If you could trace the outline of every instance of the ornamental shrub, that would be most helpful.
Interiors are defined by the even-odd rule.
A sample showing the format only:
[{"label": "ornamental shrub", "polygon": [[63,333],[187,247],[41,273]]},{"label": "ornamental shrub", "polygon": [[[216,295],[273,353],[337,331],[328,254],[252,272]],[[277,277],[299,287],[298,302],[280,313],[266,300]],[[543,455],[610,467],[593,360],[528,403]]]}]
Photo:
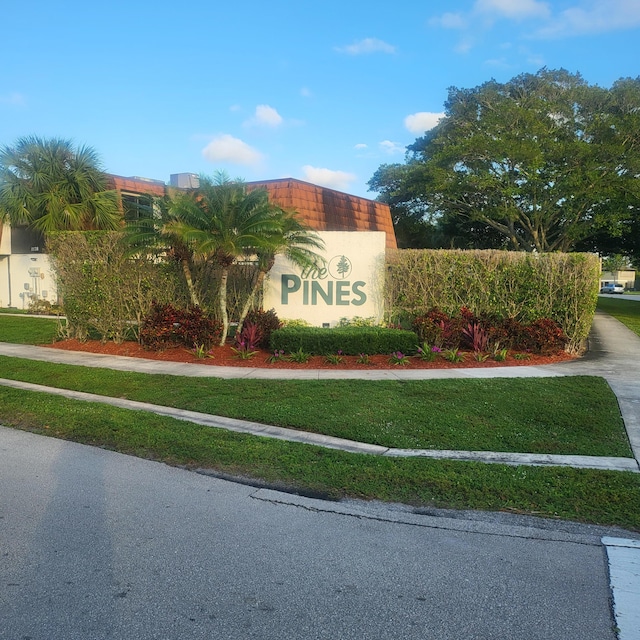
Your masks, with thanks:
[{"label": "ornamental shrub", "polygon": [[521,334],[521,349],[544,355],[554,354],[564,349],[568,339],[564,334],[561,327],[554,321],[547,318],[541,318],[524,327]]},{"label": "ornamental shrub", "polygon": [[252,352],[260,346],[263,337],[260,329],[257,324],[249,322],[250,323],[245,322],[241,332],[235,334],[236,351],[237,350],[244,352]]},{"label": "ornamental shrub", "polygon": [[140,343],[146,348],[152,350],[160,350],[174,346],[181,345],[190,349],[201,347],[208,349],[219,340],[222,334],[222,323],[204,314],[200,307],[179,308],[169,304],[154,303],[149,314],[143,319],[140,330]]},{"label": "ornamental shrub", "polygon": [[462,308],[459,312],[451,316],[437,309],[432,309],[423,316],[416,317],[413,323],[416,333],[423,344],[451,350],[461,347],[475,351],[486,351],[492,349],[512,349],[546,355],[558,353],[564,349],[569,340],[558,323],[548,318],[540,318],[530,323],[524,323],[514,318],[501,318],[489,315],[475,316],[466,308]]},{"label": "ornamental shrub", "polygon": [[525,329],[524,324],[513,318],[493,318],[488,326],[489,342],[494,349],[501,347],[510,349],[517,348],[526,350],[527,346],[520,346],[524,344],[522,335]]},{"label": "ornamental shrub", "polygon": [[335,354],[341,351],[344,355],[377,354],[388,354],[396,351],[400,351],[406,354],[414,354],[417,350],[418,338],[414,332],[410,331],[380,327],[343,327],[329,328],[307,327],[285,327],[272,333],[270,347],[273,352],[282,350],[286,353],[293,353],[299,350],[315,355],[325,355]]},{"label": "ornamental shrub", "polygon": [[252,324],[256,326],[261,336],[257,346],[264,348],[269,348],[270,344],[270,339],[272,332],[280,328],[281,323],[274,309],[267,311],[261,309],[249,311],[244,322],[245,325]]},{"label": "ornamental shrub", "polygon": [[426,315],[415,317],[411,325],[421,342],[441,347],[452,348],[457,348],[465,342],[466,337],[464,332],[469,325],[478,324],[478,320],[466,307],[462,307],[458,313],[450,315],[436,308],[429,310]]}]

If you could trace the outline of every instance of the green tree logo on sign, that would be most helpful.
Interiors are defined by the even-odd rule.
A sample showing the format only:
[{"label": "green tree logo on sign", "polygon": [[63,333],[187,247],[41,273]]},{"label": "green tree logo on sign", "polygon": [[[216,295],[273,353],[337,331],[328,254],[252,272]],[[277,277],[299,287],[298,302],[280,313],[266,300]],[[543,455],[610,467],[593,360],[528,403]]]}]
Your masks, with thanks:
[{"label": "green tree logo on sign", "polygon": [[331,259],[329,263],[329,271],[332,277],[336,279],[344,279],[348,277],[352,270],[352,265],[349,259],[344,255],[338,255]]}]

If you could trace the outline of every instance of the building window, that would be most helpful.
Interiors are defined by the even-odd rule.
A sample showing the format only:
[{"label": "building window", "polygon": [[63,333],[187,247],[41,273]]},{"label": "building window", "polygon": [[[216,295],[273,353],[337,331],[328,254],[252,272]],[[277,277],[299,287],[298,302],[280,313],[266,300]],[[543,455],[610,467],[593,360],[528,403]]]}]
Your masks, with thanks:
[{"label": "building window", "polygon": [[137,194],[128,194],[122,193],[122,199],[125,221],[134,221],[142,219],[148,219],[153,217],[153,202],[151,197],[149,196]]}]

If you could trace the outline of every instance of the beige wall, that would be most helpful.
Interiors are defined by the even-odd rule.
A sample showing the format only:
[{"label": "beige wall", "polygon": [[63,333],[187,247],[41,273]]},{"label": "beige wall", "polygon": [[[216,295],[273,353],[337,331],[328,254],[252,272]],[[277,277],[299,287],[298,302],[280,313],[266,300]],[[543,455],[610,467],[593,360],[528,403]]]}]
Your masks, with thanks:
[{"label": "beige wall", "polygon": [[265,285],[263,305],[265,309],[273,308],[281,319],[302,319],[315,326],[335,326],[341,318],[368,317],[382,318],[383,308],[383,285],[386,236],[384,232],[320,232],[319,235],[325,243],[325,268],[304,273],[279,255]]},{"label": "beige wall", "polygon": [[623,284],[626,289],[634,288],[635,284],[635,271],[631,270],[626,270],[624,271],[619,271],[613,272],[603,271],[600,277],[600,285],[601,287],[606,283],[610,283]]},{"label": "beige wall", "polygon": [[7,255],[11,253],[11,227],[7,224],[3,224],[5,225],[0,225],[0,256]]},{"label": "beige wall", "polygon": [[57,303],[57,296],[55,284],[51,271],[49,259],[46,254],[36,253],[32,254],[14,254],[10,256],[0,256],[0,307],[14,307],[20,309],[27,309],[31,301],[37,299],[45,299],[52,303]]}]

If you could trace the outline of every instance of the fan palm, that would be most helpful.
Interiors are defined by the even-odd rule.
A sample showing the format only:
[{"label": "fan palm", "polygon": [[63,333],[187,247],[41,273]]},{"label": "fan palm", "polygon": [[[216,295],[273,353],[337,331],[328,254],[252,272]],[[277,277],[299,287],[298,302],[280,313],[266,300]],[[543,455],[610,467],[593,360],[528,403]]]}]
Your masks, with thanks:
[{"label": "fan palm", "polygon": [[13,147],[5,146],[0,149],[0,220],[7,220],[15,225],[29,225],[46,234],[54,230],[118,229],[122,220],[117,191],[107,189],[107,178],[101,169],[98,156],[92,148],[85,146],[75,149],[70,141],[59,139],[45,139],[35,136],[20,138]]}]

